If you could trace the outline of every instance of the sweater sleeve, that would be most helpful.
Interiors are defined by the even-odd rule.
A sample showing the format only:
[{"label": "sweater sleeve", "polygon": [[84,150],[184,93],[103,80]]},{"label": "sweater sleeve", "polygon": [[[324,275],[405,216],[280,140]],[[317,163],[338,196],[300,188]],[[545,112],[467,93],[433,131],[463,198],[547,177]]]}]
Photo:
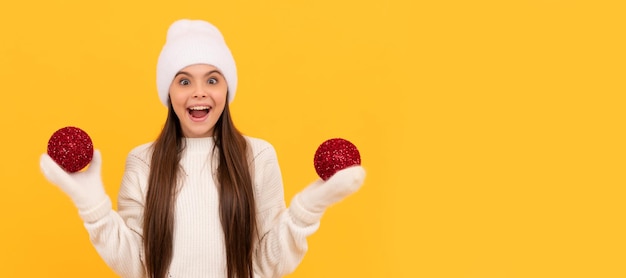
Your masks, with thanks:
[{"label": "sweater sleeve", "polygon": [[148,169],[147,163],[132,152],[127,156],[125,170],[118,198],[118,211],[113,211],[110,199],[108,199],[95,209],[80,213],[93,245],[101,257],[114,272],[122,277],[129,278],[146,276],[143,262],[142,239],[142,218],[144,206],[144,196],[143,191]]},{"label": "sweater sleeve", "polygon": [[319,228],[319,215],[308,212],[299,204],[296,197],[288,209],[285,204],[282,178],[275,150],[270,144],[263,141],[265,145],[254,155],[255,168],[254,172],[257,195],[259,240],[255,252],[255,271],[262,277],[280,277],[292,273],[301,262],[308,248],[307,237],[314,233]]}]

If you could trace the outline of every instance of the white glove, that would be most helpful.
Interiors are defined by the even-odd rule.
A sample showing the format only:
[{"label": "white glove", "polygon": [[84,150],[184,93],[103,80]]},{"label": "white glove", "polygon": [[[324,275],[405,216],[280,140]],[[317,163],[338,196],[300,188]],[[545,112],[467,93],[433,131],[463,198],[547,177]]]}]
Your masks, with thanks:
[{"label": "white glove", "polygon": [[298,194],[302,205],[308,210],[312,212],[322,212],[332,205],[339,202],[350,195],[359,190],[363,183],[366,175],[363,167],[357,165],[343,169],[337,172],[326,181],[319,179],[309,185]]},{"label": "white glove", "polygon": [[69,173],[63,169],[46,153],[42,154],[40,160],[40,168],[46,179],[58,187],[66,194],[70,197],[74,204],[80,211],[84,211],[92,209],[103,203],[108,197],[105,192],[101,178],[101,155],[99,151],[95,149],[92,160],[87,170],[81,172]]}]

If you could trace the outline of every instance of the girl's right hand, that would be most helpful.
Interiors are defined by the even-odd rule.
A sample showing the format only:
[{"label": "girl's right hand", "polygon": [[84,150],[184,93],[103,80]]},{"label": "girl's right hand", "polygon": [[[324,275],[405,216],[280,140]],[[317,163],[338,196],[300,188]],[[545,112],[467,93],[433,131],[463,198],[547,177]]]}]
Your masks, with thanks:
[{"label": "girl's right hand", "polygon": [[64,170],[46,153],[42,154],[40,158],[40,169],[47,180],[61,189],[64,193],[70,197],[76,207],[82,211],[94,208],[104,202],[108,197],[105,192],[101,178],[101,155],[99,150],[94,150],[94,154],[89,166],[85,171],[73,173],[69,173]]}]

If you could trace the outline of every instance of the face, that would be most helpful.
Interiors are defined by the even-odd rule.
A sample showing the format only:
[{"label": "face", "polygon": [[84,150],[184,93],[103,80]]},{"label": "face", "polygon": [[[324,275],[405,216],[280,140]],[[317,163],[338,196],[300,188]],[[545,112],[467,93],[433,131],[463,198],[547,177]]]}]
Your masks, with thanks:
[{"label": "face", "polygon": [[181,124],[183,135],[189,138],[209,137],[213,135],[215,125],[222,113],[225,107],[227,92],[227,84],[222,74],[213,66],[202,64],[187,66],[177,73],[169,88],[169,94],[174,111],[178,118]]}]

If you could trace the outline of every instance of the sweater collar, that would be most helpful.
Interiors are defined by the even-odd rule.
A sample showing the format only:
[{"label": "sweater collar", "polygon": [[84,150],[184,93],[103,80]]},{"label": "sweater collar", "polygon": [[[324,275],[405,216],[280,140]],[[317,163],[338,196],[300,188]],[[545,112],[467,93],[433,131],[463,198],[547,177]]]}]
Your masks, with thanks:
[{"label": "sweater collar", "polygon": [[212,150],[214,145],[214,138],[212,137],[204,137],[202,138],[183,138],[183,143],[184,141],[186,151],[189,152],[208,152]]}]

